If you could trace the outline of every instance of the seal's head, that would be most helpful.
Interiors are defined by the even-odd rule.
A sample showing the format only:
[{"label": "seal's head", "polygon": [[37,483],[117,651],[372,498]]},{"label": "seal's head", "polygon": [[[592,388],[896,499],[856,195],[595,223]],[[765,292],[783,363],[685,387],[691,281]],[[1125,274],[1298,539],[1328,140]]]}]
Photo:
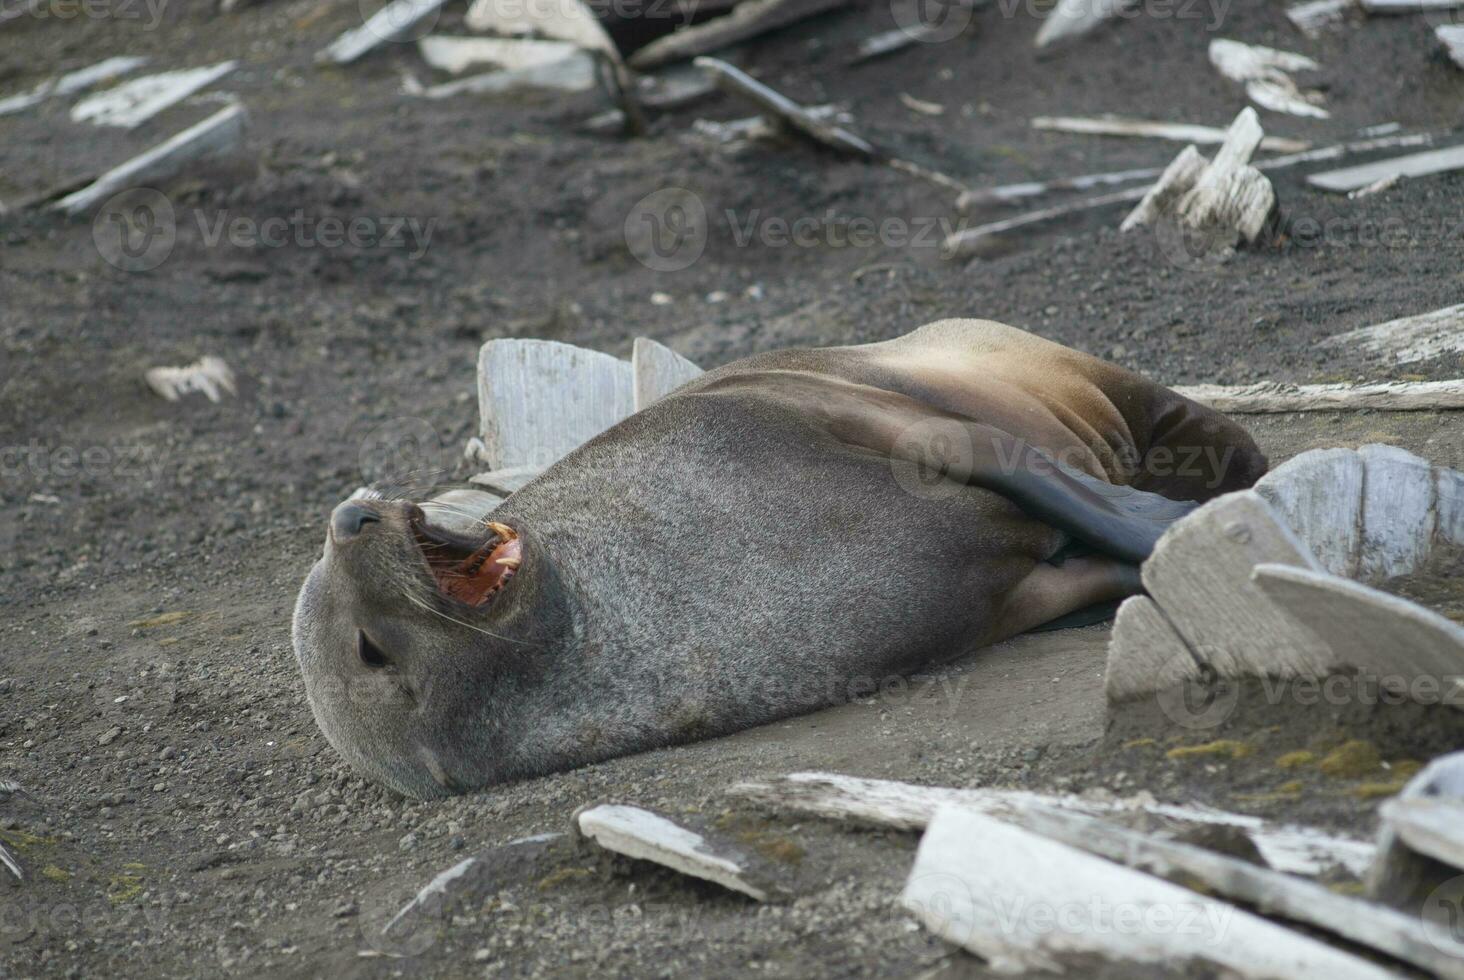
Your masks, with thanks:
[{"label": "seal's head", "polygon": [[402,501],[352,499],[333,510],[323,555],[307,578],[298,598],[293,623],[294,646],[315,720],[334,748],[352,765],[395,790],[414,797],[442,796],[498,781],[511,775],[505,749],[503,712],[493,708],[510,696],[521,641],[511,638],[523,609],[525,542],[513,528],[481,520],[466,535],[430,522],[420,506]]}]

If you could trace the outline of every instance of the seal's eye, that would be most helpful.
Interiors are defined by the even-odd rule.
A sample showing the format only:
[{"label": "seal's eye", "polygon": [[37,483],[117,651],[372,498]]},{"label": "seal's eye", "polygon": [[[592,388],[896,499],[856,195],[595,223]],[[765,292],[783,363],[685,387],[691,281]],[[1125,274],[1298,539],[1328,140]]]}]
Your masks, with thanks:
[{"label": "seal's eye", "polygon": [[357,649],[358,655],[363,664],[370,668],[379,669],[390,666],[391,662],[384,652],[371,641],[363,631],[358,631],[358,638]]}]

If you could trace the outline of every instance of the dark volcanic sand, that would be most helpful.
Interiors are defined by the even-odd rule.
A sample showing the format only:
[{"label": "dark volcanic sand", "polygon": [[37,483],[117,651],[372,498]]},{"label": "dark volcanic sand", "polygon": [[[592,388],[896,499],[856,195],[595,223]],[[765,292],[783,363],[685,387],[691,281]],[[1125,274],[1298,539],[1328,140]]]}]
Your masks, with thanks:
[{"label": "dark volcanic sand", "polygon": [[[1322,336],[1457,302],[1464,275],[1458,220],[1464,176],[1419,179],[1358,202],[1309,192],[1295,170],[1275,180],[1290,232],[1211,271],[1172,266],[1148,234],[1118,235],[1119,210],[1047,227],[973,264],[943,262],[928,230],[958,219],[946,192],[797,142],[758,145],[734,157],[689,132],[693,120],[747,115],[725,97],[656,117],[646,140],[588,135],[582,123],[605,108],[599,96],[413,100],[399,94],[401,69],[429,78],[411,46],[394,45],[351,68],[316,69],[312,52],[360,18],[356,4],[275,1],[220,17],[205,3],[167,5],[158,31],[139,19],[28,18],[0,27],[0,95],[115,54],[149,54],[153,71],[241,58],[241,68],[211,90],[239,93],[253,118],[245,150],[162,184],[178,215],[178,244],[159,268],[129,275],[101,259],[90,222],[25,212],[0,218],[0,741],[0,773],[28,784],[45,802],[3,814],[33,880],[21,891],[0,886],[0,976],[628,975],[911,976],[945,962],[945,947],[913,925],[895,902],[915,838],[780,821],[775,828],[802,846],[805,898],[772,909],[647,868],[596,863],[563,848],[506,869],[502,893],[399,958],[362,958],[372,928],[438,871],[493,844],[563,826],[575,806],[608,798],[718,815],[730,782],[811,767],[945,784],[1137,791],[1317,822],[1359,836],[1371,833],[1378,791],[1425,754],[1459,743],[1450,716],[1383,709],[1292,712],[1249,704],[1222,733],[1172,730],[1146,715],[1105,735],[1102,627],[1020,639],[954,669],[965,684],[953,702],[856,704],[711,743],[649,754],[442,804],[407,803],[350,775],[317,733],[299,691],[287,619],[333,503],[381,471],[380,447],[424,428],[439,444],[415,462],[450,470],[475,424],[473,357],[483,339],[511,335],[556,338],[626,355],[634,335],[654,335],[708,366],[770,347],[877,340],[949,314],[1000,318],[1173,382],[1460,376],[1458,358],[1399,369],[1316,346]],[[1194,19],[1127,21],[1044,60],[1032,55],[1033,17],[984,10],[964,37],[849,68],[856,40],[893,23],[887,6],[864,2],[743,49],[742,65],[800,100],[847,102],[860,133],[978,186],[1168,162],[1180,146],[1034,132],[1030,116],[1105,112],[1224,125],[1244,104],[1204,57],[1215,35],[1303,51],[1321,61],[1332,120],[1261,115],[1271,132],[1330,144],[1377,122],[1440,130],[1457,124],[1464,76],[1436,54],[1425,18],[1384,18],[1305,40],[1272,3],[1236,2],[1216,34]],[[71,123],[60,100],[0,120],[0,201],[12,203],[141,151],[218,108],[207,100],[178,106],[130,133]],[[1258,438],[1276,460],[1313,446],[1389,441],[1460,466],[1463,426],[1455,413],[1253,419]],[[408,248],[236,247],[204,240],[218,220],[286,218],[410,218],[433,231],[422,254]],[[694,190],[711,217],[706,254],[683,272],[653,272],[630,255],[623,229],[636,201],[668,185]],[[737,229],[769,218],[829,220],[901,218],[922,244],[840,248],[821,230],[812,246],[739,245]],[[142,387],[143,370],[220,354],[240,373],[238,398],[167,404]],[[1369,740],[1387,765],[1343,777],[1275,768],[1276,756],[1305,747],[1320,757],[1350,739]],[[1168,757],[1168,749],[1219,737],[1252,745],[1249,755]],[[946,106],[936,118],[906,109],[901,92]],[[451,8],[438,30],[457,33],[462,10]],[[981,972],[961,957],[950,975]]]}]

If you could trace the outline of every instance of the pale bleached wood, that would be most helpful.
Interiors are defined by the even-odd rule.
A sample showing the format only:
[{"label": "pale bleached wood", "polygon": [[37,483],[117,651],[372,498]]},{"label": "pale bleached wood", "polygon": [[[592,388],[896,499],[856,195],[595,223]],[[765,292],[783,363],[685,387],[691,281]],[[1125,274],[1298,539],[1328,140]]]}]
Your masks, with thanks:
[{"label": "pale bleached wood", "polygon": [[637,413],[703,373],[702,369],[670,348],[650,338],[640,337],[634,341],[632,360],[635,387],[634,408]]},{"label": "pale bleached wood", "polygon": [[1436,479],[1435,495],[1436,503],[1436,532],[1442,541],[1459,546],[1464,546],[1464,472],[1443,467],[1436,467],[1435,475]]},{"label": "pale bleached wood", "polygon": [[1326,641],[1339,663],[1357,668],[1367,680],[1431,706],[1448,702],[1464,708],[1464,628],[1417,604],[1337,576],[1305,569],[1262,564],[1256,567],[1252,576],[1263,592],[1280,608]]},{"label": "pale bleached wood", "polygon": [[1137,4],[1138,0],[1059,0],[1044,19],[1041,27],[1034,40],[1034,46],[1039,49],[1084,36],[1114,17]]},{"label": "pale bleached wood", "polygon": [[420,505],[432,525],[461,534],[486,536],[487,523],[492,513],[504,498],[498,494],[476,489],[458,488],[441,493]]},{"label": "pale bleached wood", "polygon": [[315,57],[318,62],[331,62],[342,65],[354,62],[383,44],[406,39],[421,22],[441,9],[447,0],[393,0],[370,17],[360,26],[343,33],[325,48],[317,52]]},{"label": "pale bleached wood", "polygon": [[1264,228],[1275,208],[1275,192],[1269,180],[1248,163],[1265,135],[1253,108],[1246,108],[1237,115],[1213,161],[1198,177],[1194,186],[1175,204],[1175,211],[1181,223],[1193,228],[1213,228],[1236,231],[1244,241],[1253,242]]},{"label": "pale bleached wood", "polygon": [[1383,355],[1397,364],[1407,364],[1443,355],[1464,352],[1464,303],[1422,314],[1401,318],[1331,336],[1321,341],[1321,347],[1343,349],[1364,354]]},{"label": "pale bleached wood", "polygon": [[943,788],[820,772],[805,772],[733,785],[730,794],[779,812],[814,816],[862,825],[907,830],[923,829],[939,807],[951,805],[1006,819],[1031,806],[1042,806],[1104,819],[1137,823],[1149,829],[1157,820],[1173,831],[1205,826],[1233,827],[1250,837],[1270,867],[1293,874],[1316,875],[1337,866],[1359,875],[1373,859],[1374,849],[1369,843],[1332,836],[1308,827],[1269,823],[1259,818],[1200,806],[1183,806],[1158,803],[1149,798],[1099,800],[1069,795],[1042,794],[1021,790]]},{"label": "pale bleached wood", "polygon": [[1410,912],[1431,911],[1422,907],[1425,900],[1439,885],[1458,877],[1457,869],[1418,852],[1409,847],[1390,818],[1390,804],[1417,800],[1444,801],[1458,805],[1464,802],[1464,752],[1454,752],[1436,758],[1408,782],[1400,794],[1381,808],[1376,852],[1365,878],[1365,891],[1369,897]]},{"label": "pale bleached wood", "polygon": [[1328,26],[1340,22],[1348,10],[1356,6],[1356,0],[1310,0],[1287,7],[1286,14],[1289,20],[1304,34],[1310,38],[1318,38]]},{"label": "pale bleached wood", "polygon": [[1208,159],[1203,156],[1195,146],[1187,146],[1175,158],[1165,170],[1158,181],[1146,191],[1139,203],[1121,223],[1120,230],[1126,232],[1138,227],[1148,226],[1173,212],[1179,200],[1195,186],[1200,176],[1209,165]]},{"label": "pale bleached wood", "polygon": [[1105,673],[1105,695],[1111,703],[1151,694],[1202,677],[1199,662],[1153,601],[1146,596],[1132,596],[1121,605],[1116,616],[1109,643]]},{"label": "pale bleached wood", "polygon": [[[1153,138],[1201,145],[1222,144],[1226,138],[1227,130],[1199,124],[1159,122],[1110,116],[1099,117],[1039,116],[1031,120],[1032,127],[1040,130],[1079,134],[1149,138]],[[1282,153],[1297,152],[1311,148],[1307,141],[1267,136],[1261,140],[1260,149]]]},{"label": "pale bleached wood", "polygon": [[1412,850],[1458,869],[1464,869],[1464,801],[1453,799],[1439,799],[1419,796],[1407,799],[1395,799],[1384,804],[1381,816],[1390,823],[1401,840]]},{"label": "pale bleached wood", "polygon": [[160,179],[174,174],[183,164],[199,158],[229,152],[241,143],[248,116],[241,104],[225,108],[174,136],[150,150],[103,174],[94,182],[56,202],[52,207],[70,214],[83,212],[118,192],[146,181]]},{"label": "pale bleached wood", "polygon": [[470,30],[488,32],[508,36],[533,33],[549,38],[568,42],[586,50],[603,52],[617,63],[622,63],[618,50],[600,22],[586,5],[578,0],[565,0],[555,3],[507,3],[502,0],[474,0],[463,21]]},{"label": "pale bleached wood", "polygon": [[[480,903],[503,887],[509,879],[520,878],[541,859],[546,849],[565,836],[561,833],[549,832],[520,837],[460,861],[434,877],[407,903],[379,927],[379,938],[391,942],[427,932],[434,935],[449,922],[456,910]],[[377,928],[377,922],[362,920],[362,936],[371,940],[370,931]],[[409,949],[403,952],[421,952]]]},{"label": "pale bleached wood", "polygon": [[782,896],[781,890],[760,873],[760,862],[729,841],[711,840],[660,815],[638,807],[608,804],[582,810],[576,815],[575,824],[581,834],[606,849],[632,858],[651,861],[682,873],[718,884],[762,902]]},{"label": "pale bleached wood", "polygon": [[1307,546],[1322,568],[1334,575],[1356,576],[1361,552],[1363,491],[1365,466],[1362,457],[1352,449],[1330,448],[1304,452],[1272,470],[1260,479],[1253,489],[1269,502],[1287,525]]},{"label": "pale bleached wood", "polygon": [[493,470],[477,474],[469,478],[471,482],[508,494],[515,492],[543,473],[545,466],[525,465]]},{"label": "pale bleached wood", "polygon": [[208,355],[185,367],[155,367],[145,372],[145,381],[154,392],[169,401],[178,401],[182,396],[192,392],[201,392],[211,402],[219,402],[223,394],[233,395],[236,391],[234,374],[225,361],[216,356]]},{"label": "pale bleached wood", "polygon": [[597,82],[595,63],[590,53],[573,48],[567,56],[555,61],[474,75],[433,86],[423,88],[419,94],[426,98],[441,99],[466,94],[503,94],[526,90],[581,92],[594,88]]},{"label": "pale bleached wood", "polygon": [[146,57],[118,56],[109,58],[90,66],[50,79],[28,92],[0,100],[0,115],[10,114],[32,107],[49,98],[73,94],[137,69],[147,62]]},{"label": "pale bleached wood", "polygon": [[1438,411],[1464,408],[1464,379],[1424,382],[1381,382],[1358,384],[1327,384],[1299,385],[1276,382],[1261,382],[1240,386],[1202,385],[1176,386],[1173,391],[1229,414],[1258,414],[1350,410],[1405,411]]},{"label": "pale bleached wood", "polygon": [[226,61],[218,64],[140,77],[80,100],[70,111],[72,121],[132,129],[233,71],[239,62]]},{"label": "pale bleached wood", "polygon": [[1417,177],[1453,172],[1464,168],[1464,145],[1417,153],[1307,176],[1307,181],[1311,186],[1334,192],[1348,192],[1369,186],[1389,177]]},{"label": "pale bleached wood", "polygon": [[1304,117],[1329,118],[1330,113],[1319,104],[1324,100],[1319,92],[1302,92],[1291,77],[1291,72],[1319,70],[1320,65],[1304,55],[1227,39],[1217,39],[1210,43],[1209,56],[1215,68],[1228,78],[1244,85],[1249,98],[1258,105],[1271,110]]},{"label": "pale bleached wood", "polygon": [[478,379],[481,437],[493,470],[527,466],[546,467],[633,413],[633,381],[631,364],[600,352],[551,341],[519,339],[502,339],[486,342],[480,350]]},{"label": "pale bleached wood", "polygon": [[1370,443],[1359,450],[1365,468],[1363,505],[1361,519],[1362,536],[1357,577],[1365,582],[1379,582],[1394,576],[1411,573],[1425,561],[1432,550],[1436,521],[1434,473],[1429,462],[1398,447]]},{"label": "pale bleached wood", "polygon": [[568,42],[510,38],[462,37],[438,35],[430,35],[418,39],[419,53],[428,64],[435,68],[457,75],[474,66],[488,65],[507,70],[527,68],[557,62],[576,52],[576,46]]},{"label": "pale bleached wood", "polygon": [[1464,0],[1359,0],[1363,9],[1370,15],[1400,15],[1452,10],[1464,6]]},{"label": "pale bleached wood", "polygon": [[1444,47],[1451,60],[1458,67],[1464,68],[1464,25],[1440,25],[1435,28],[1436,38]]},{"label": "pale bleached wood", "polygon": [[639,71],[649,70],[675,61],[686,60],[718,50],[794,23],[847,5],[850,0],[742,0],[727,14],[668,34],[635,51],[629,58],[630,66]]},{"label": "pale bleached wood", "polygon": [[1352,944],[1365,946],[1450,980],[1464,980],[1464,945],[1449,935],[1429,929],[1415,916],[1403,915],[1387,907],[1338,894],[1327,887],[1201,847],[1123,828],[1098,819],[1035,805],[1022,810],[1013,821],[1025,829],[1107,859],[1188,887],[1199,885],[1220,896],[1245,903],[1257,912],[1317,927]]},{"label": "pale bleached wood", "polygon": [[719,87],[730,93],[751,101],[766,113],[770,114],[799,132],[829,147],[857,156],[872,158],[880,156],[871,143],[843,127],[816,116],[803,106],[726,62],[711,57],[697,57],[694,62],[696,66],[708,72]]},{"label": "pale bleached wood", "polygon": [[[1090,954],[1114,961],[1178,965],[1200,958],[1243,977],[1329,980],[1389,978],[1391,972],[1242,910],[982,814],[956,807],[938,810],[922,840],[900,902],[932,932],[988,960],[1000,973],[1034,968],[1061,971],[1065,962]],[[1116,928],[1116,909],[1127,909],[1136,923],[1132,929]]]},{"label": "pale bleached wood", "polygon": [[1320,570],[1320,566],[1263,497],[1251,490],[1224,495],[1183,518],[1164,535],[1141,570],[1144,587],[1186,643],[1220,677],[1269,676],[1323,677],[1336,665],[1329,648],[1316,635],[1274,606],[1249,577],[1257,564],[1272,563]]}]

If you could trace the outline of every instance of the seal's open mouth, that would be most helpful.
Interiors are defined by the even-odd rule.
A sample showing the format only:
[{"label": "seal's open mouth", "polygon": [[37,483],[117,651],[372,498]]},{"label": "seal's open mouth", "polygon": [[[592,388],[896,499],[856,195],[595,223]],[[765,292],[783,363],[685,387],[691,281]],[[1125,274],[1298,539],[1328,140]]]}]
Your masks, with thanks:
[{"label": "seal's open mouth", "polygon": [[481,542],[429,525],[419,510],[409,519],[411,532],[426,561],[440,593],[450,599],[477,607],[485,605],[517,571],[521,562],[521,540],[513,529],[500,523],[488,522],[487,527],[493,534],[487,541]]}]

